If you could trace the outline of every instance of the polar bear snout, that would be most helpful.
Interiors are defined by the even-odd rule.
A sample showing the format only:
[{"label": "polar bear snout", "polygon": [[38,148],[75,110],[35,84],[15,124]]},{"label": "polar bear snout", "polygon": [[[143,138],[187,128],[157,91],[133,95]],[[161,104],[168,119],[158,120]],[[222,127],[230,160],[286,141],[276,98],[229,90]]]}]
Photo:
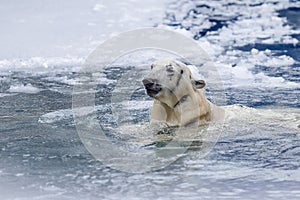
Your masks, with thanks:
[{"label": "polar bear snout", "polygon": [[147,95],[151,96],[149,97],[154,97],[162,90],[162,86],[159,84],[158,84],[156,79],[146,78],[142,80],[144,86],[146,90]]}]

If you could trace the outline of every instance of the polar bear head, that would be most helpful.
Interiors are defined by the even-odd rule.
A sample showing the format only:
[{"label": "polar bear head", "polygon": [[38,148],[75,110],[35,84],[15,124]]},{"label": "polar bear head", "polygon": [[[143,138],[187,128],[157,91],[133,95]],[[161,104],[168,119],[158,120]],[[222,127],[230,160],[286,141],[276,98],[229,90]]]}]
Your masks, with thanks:
[{"label": "polar bear head", "polygon": [[188,66],[179,61],[172,59],[165,59],[154,62],[151,66],[151,71],[142,81],[146,90],[147,95],[163,103],[167,104],[170,108],[174,108],[179,102],[184,100],[187,97],[192,95],[196,90],[201,89],[205,87],[205,82],[202,80],[196,80],[193,76]]}]

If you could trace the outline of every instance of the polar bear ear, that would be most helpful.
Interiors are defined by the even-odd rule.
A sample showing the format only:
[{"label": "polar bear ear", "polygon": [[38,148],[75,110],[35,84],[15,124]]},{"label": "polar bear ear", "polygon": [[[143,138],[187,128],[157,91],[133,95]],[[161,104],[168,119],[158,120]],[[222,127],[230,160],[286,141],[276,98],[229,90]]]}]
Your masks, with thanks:
[{"label": "polar bear ear", "polygon": [[205,81],[203,80],[192,80],[192,84],[195,90],[196,89],[201,89],[205,87],[206,85]]}]

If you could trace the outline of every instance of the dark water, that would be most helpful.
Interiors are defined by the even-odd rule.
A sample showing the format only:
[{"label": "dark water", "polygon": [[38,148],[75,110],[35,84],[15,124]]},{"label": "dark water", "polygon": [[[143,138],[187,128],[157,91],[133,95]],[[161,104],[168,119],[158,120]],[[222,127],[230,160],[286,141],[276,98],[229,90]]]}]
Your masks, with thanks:
[{"label": "dark water", "polygon": [[[270,124],[256,124],[251,122],[239,121],[228,131],[229,135],[223,135],[208,156],[200,159],[197,151],[189,151],[175,162],[163,169],[140,174],[128,173],[109,168],[95,159],[85,148],[77,134],[72,116],[66,113],[70,112],[72,107],[72,94],[73,86],[65,80],[75,80],[77,76],[77,71],[49,71],[45,73],[40,73],[12,70],[12,72],[0,71],[1,94],[5,94],[0,99],[0,195],[1,199],[141,199],[296,199],[300,199],[300,141],[299,130],[291,127],[277,127],[271,123],[272,119],[267,120]],[[210,14],[210,10],[217,10],[223,2],[214,1],[210,4],[194,2],[187,10],[184,6],[194,1],[179,1],[166,10],[166,25],[174,27],[181,27],[193,33],[195,41],[213,34],[219,35],[218,31],[239,21],[243,13],[236,11],[229,15]],[[264,87],[263,82],[261,87],[226,87],[227,105],[240,104],[256,108],[278,108],[289,110],[285,117],[289,118],[289,114],[298,113],[300,106],[300,87],[285,88],[275,87]],[[233,45],[229,48],[248,53],[254,48],[260,51],[268,49],[272,51],[274,57],[284,55],[292,57],[296,62],[291,65],[287,65],[271,68],[263,65],[256,65],[249,70],[255,75],[261,72],[270,77],[281,77],[290,82],[299,83],[300,72],[299,67],[299,44],[280,43],[266,44],[258,40],[254,43]],[[300,8],[294,6],[276,11],[278,16],[287,18],[287,22],[295,31],[300,29]],[[115,82],[98,85],[96,95],[97,105],[110,103],[111,91],[115,86]],[[234,9],[239,4],[247,8],[264,6],[264,1],[248,4],[237,1],[224,1],[228,7]],[[110,68],[103,74],[107,80],[115,80],[123,74],[122,68]],[[16,85],[21,87],[29,85],[40,90],[32,92],[25,91],[13,92],[10,88]],[[190,19],[202,21],[202,13],[207,13],[207,20],[213,23],[209,26],[192,23],[187,25]],[[132,96],[132,100],[148,100],[141,86]],[[45,117],[47,121],[41,122],[41,117],[54,111],[59,111],[60,116]],[[291,34],[292,37],[299,39],[299,34]],[[209,88],[207,93],[213,92],[213,88]],[[182,19],[176,15],[183,15]],[[225,51],[219,55],[226,55]],[[144,114],[138,117],[145,118]]]}]

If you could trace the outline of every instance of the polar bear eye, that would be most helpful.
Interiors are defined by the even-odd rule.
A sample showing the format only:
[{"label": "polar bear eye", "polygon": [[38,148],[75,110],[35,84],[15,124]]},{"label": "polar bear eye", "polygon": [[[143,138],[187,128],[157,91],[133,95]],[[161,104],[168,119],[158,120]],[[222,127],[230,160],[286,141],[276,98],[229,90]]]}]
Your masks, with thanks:
[{"label": "polar bear eye", "polygon": [[151,71],[153,69],[154,65],[152,63],[151,67]]},{"label": "polar bear eye", "polygon": [[184,70],[179,71],[181,72],[182,75],[184,72]]}]

